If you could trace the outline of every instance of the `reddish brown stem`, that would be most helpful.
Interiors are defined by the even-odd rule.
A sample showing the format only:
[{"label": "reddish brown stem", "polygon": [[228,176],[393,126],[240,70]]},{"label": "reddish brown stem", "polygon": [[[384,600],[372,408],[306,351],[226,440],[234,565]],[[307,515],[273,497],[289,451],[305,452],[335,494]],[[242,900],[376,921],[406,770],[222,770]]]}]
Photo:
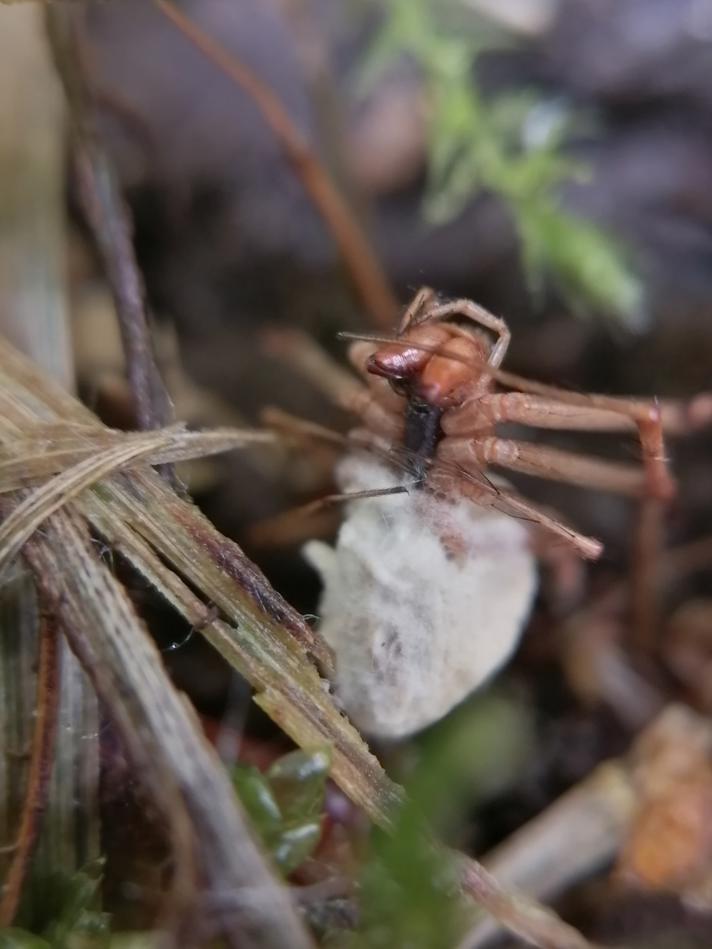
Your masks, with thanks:
[{"label": "reddish brown stem", "polygon": [[0,928],[10,926],[16,913],[36,842],[40,831],[42,816],[47,803],[54,756],[54,742],[56,733],[59,698],[59,668],[58,635],[55,619],[44,613],[41,621],[35,728],[33,736],[26,792],[14,854],[5,882],[0,905]]},{"label": "reddish brown stem", "polygon": [[162,0],[155,0],[157,7],[185,37],[252,99],[282,147],[288,159],[336,242],[358,294],[377,326],[390,329],[394,324],[398,310],[398,305],[381,266],[349,207],[329,175],[275,94],[250,68],[204,32],[173,4]]}]

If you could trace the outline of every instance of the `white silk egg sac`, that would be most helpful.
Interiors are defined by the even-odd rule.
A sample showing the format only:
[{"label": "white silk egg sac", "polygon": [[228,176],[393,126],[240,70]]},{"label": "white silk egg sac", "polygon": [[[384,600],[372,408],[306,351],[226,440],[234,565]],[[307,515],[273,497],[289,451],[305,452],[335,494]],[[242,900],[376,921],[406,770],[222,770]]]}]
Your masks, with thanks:
[{"label": "white silk egg sac", "polygon": [[[305,556],[321,575],[323,590],[319,606],[320,631],[335,653],[336,669],[335,691],[345,711],[360,729],[370,736],[394,739],[406,736],[440,719],[502,666],[515,649],[531,608],[537,584],[536,564],[524,524],[508,516],[463,499],[440,499],[421,489],[412,489],[406,493],[350,501],[334,547],[316,540],[304,545]],[[408,482],[371,457],[359,455],[346,457],[337,468],[337,480],[345,492],[385,488]]]}]

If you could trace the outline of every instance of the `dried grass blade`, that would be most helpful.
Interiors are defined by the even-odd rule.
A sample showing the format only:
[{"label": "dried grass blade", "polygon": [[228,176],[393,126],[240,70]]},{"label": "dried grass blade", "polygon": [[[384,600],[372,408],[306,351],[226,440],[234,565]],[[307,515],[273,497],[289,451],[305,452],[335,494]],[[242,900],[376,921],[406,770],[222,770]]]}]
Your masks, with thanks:
[{"label": "dried grass blade", "polygon": [[[285,635],[268,616],[258,618],[251,612],[243,591],[241,597],[225,591],[216,584],[211,571],[204,571],[206,557],[186,531],[173,536],[170,514],[166,519],[165,533],[173,538],[171,544],[159,541],[152,518],[141,515],[142,526],[126,524],[126,508],[115,499],[88,494],[79,503],[96,529],[217,649],[234,668],[247,678],[258,691],[255,701],[302,747],[328,743],[333,749],[332,775],[348,796],[362,807],[380,824],[387,823],[391,810],[401,799],[401,792],[387,777],[357,731],[336,707],[315,667],[308,661],[303,648],[293,637]],[[229,623],[216,618],[206,622],[207,607],[161,558],[169,560],[198,589],[210,594],[210,602],[229,618]],[[203,517],[195,510],[191,517]],[[157,542],[160,558],[154,551]]]},{"label": "dried grass blade", "polygon": [[12,560],[41,523],[54,512],[92,484],[129,462],[147,454],[151,451],[163,446],[167,440],[167,435],[157,434],[147,438],[141,443],[130,443],[109,448],[61,473],[30,493],[11,513],[0,526],[0,571]]},{"label": "dried grass blade", "polygon": [[38,434],[37,438],[28,437],[5,442],[0,457],[6,456],[6,460],[0,460],[0,493],[21,489],[56,474],[113,445],[133,443],[144,444],[157,433],[166,436],[163,444],[123,463],[121,467],[133,467],[138,463],[153,466],[169,462],[176,462],[206,457],[251,445],[276,442],[271,432],[232,428],[221,428],[203,432],[189,432],[173,427],[148,434],[92,430],[81,427],[81,434],[72,435],[65,430],[53,437],[51,432]]}]

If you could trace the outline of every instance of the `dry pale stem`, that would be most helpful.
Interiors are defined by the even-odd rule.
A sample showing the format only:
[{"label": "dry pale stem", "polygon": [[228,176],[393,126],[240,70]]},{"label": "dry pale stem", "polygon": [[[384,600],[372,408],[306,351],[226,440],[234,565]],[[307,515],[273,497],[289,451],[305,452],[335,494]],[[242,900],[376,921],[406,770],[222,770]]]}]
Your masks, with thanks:
[{"label": "dry pale stem", "polygon": [[461,877],[463,890],[469,894],[504,926],[530,944],[548,949],[594,949],[594,945],[587,940],[573,927],[566,923],[553,912],[522,893],[502,886],[483,865],[471,860],[462,864]]},{"label": "dry pale stem", "polygon": [[[484,858],[485,867],[502,883],[538,899],[548,900],[557,896],[567,888],[608,864],[621,845],[634,811],[634,793],[626,763],[616,761],[601,765],[584,781],[569,791]],[[478,949],[487,945],[501,929],[493,919],[486,919],[478,922],[462,941],[459,949]],[[569,945],[552,942],[548,945]]]}]

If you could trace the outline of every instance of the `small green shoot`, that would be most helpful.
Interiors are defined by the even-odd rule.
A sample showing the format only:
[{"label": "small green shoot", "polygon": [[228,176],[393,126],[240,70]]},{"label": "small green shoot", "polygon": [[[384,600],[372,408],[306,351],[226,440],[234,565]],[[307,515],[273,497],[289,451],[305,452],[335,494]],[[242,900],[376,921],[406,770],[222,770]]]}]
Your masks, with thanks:
[{"label": "small green shoot", "polygon": [[571,111],[559,106],[545,117],[533,91],[484,96],[476,83],[475,67],[481,52],[509,42],[502,34],[494,31],[482,18],[463,20],[462,5],[451,0],[388,0],[384,20],[362,68],[360,89],[367,92],[379,75],[405,56],[417,65],[422,75],[430,105],[427,187],[424,204],[425,219],[439,225],[458,215],[477,192],[495,194],[509,211],[520,239],[525,270],[531,291],[537,294],[551,278],[562,295],[577,311],[593,311],[614,316],[634,329],[642,313],[642,288],[620,243],[590,222],[564,211],[558,193],[565,182],[586,177],[587,169],[568,155],[563,147],[573,124]]},{"label": "small green shoot", "polygon": [[232,773],[233,782],[242,803],[266,848],[283,874],[287,876],[293,872],[314,852],[321,835],[321,816],[323,809],[326,783],[331,763],[330,754],[326,749],[311,751],[297,750],[281,757],[264,774],[252,766],[241,764],[234,766]]},{"label": "small green shoot", "polygon": [[110,944],[110,917],[97,909],[99,893],[103,870],[103,860],[96,860],[70,876],[57,873],[35,881],[33,899],[21,908],[18,917],[19,926],[0,930],[0,949],[101,949],[106,949]]}]

